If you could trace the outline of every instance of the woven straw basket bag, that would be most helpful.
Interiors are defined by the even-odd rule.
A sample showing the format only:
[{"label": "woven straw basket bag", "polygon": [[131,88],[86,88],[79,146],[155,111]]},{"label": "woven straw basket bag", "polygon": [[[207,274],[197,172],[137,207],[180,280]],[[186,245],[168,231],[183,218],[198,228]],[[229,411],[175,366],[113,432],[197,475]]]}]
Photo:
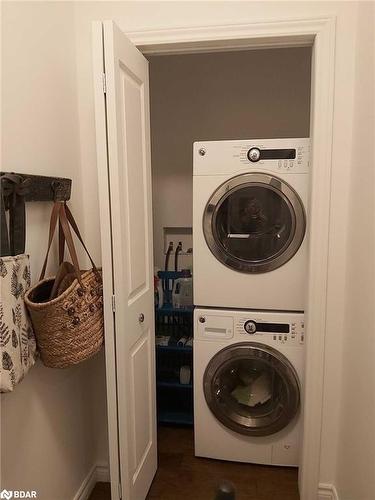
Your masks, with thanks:
[{"label": "woven straw basket bag", "polygon": [[[92,356],[100,350],[103,344],[104,334],[102,282],[101,272],[96,267],[83,241],[74,219],[66,203],[56,202],[52,211],[47,252],[39,282],[25,294],[25,302],[30,314],[37,340],[37,344],[44,364],[49,367],[58,368],[64,368],[81,362]],[[50,249],[58,220],[59,222],[59,256],[60,266],[63,262],[65,241],[72,259],[74,272],[59,283],[56,277],[44,279]],[[81,273],[72,236],[70,225],[78,237],[91,261],[92,269]]]}]

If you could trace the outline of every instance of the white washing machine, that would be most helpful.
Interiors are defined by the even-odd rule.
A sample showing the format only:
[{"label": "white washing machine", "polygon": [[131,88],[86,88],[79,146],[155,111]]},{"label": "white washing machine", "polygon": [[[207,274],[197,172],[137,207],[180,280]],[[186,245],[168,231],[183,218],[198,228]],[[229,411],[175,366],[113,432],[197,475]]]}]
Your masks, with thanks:
[{"label": "white washing machine", "polygon": [[193,146],[193,229],[194,251],[193,257],[194,279],[194,301],[197,306],[227,307],[261,310],[283,310],[304,311],[307,267],[306,221],[308,198],[309,162],[309,138],[294,139],[268,139],[196,142]]},{"label": "white washing machine", "polygon": [[300,448],[302,387],[304,375],[304,317],[302,313],[276,313],[235,310],[194,309],[194,398],[195,452],[196,456],[227,460],[273,465],[298,466]]}]

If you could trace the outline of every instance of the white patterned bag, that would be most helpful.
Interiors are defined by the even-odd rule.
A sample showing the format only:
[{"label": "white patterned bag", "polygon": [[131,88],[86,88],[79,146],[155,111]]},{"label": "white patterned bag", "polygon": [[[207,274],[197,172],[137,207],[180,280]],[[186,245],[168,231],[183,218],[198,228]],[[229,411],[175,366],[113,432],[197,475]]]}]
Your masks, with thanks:
[{"label": "white patterned bag", "polygon": [[0,279],[1,287],[0,310],[0,352],[1,356],[0,375],[0,392],[11,392],[17,383],[21,381],[30,368],[34,365],[36,357],[36,343],[32,327],[24,301],[24,295],[30,286],[30,267],[28,254],[0,257]]}]

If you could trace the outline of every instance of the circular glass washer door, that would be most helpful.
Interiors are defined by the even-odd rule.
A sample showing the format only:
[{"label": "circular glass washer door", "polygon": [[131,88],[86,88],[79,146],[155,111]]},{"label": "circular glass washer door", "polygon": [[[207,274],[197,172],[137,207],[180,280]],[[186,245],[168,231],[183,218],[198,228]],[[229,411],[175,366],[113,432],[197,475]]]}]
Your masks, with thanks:
[{"label": "circular glass washer door", "polygon": [[237,176],[230,179],[220,186],[214,193],[206,205],[203,217],[203,229],[206,241],[211,251],[218,260],[228,267],[243,273],[262,273],[274,270],[281,266],[291,259],[301,245],[305,234],[306,224],[305,212],[302,201],[294,189],[282,180],[271,175],[259,173],[251,173]]},{"label": "circular glass washer door", "polygon": [[226,427],[241,434],[253,436],[266,436],[276,433],[288,425],[294,418],[298,411],[300,403],[300,390],[298,376],[293,366],[285,356],[275,349],[260,343],[250,342],[245,342],[228,346],[220,351],[211,359],[205,371],[203,382],[204,395],[209,408],[218,420]]}]

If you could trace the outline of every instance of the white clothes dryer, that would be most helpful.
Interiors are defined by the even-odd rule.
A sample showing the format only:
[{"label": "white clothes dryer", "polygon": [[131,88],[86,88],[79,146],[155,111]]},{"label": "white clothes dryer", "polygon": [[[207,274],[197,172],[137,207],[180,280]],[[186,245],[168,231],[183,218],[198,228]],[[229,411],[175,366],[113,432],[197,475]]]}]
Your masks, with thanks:
[{"label": "white clothes dryer", "polygon": [[302,387],[304,375],[304,318],[302,313],[277,313],[234,310],[194,309],[194,412],[195,452],[196,456],[235,461],[273,465],[298,466],[301,435],[301,413]]},{"label": "white clothes dryer", "polygon": [[197,306],[248,308],[258,310],[283,310],[304,311],[307,265],[306,224],[308,199],[309,161],[309,138],[296,139],[268,139],[196,142],[193,146],[193,237],[194,301]]}]

